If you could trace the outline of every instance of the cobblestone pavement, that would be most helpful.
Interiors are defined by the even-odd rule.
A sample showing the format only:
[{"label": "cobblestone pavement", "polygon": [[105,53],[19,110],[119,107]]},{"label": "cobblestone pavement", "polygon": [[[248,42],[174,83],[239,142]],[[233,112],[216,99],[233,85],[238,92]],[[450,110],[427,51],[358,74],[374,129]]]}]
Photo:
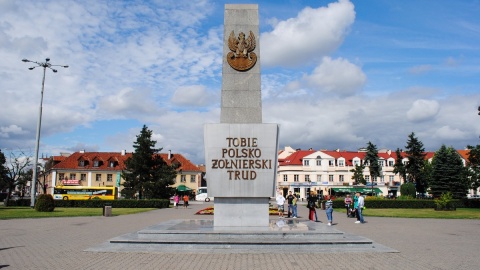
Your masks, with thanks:
[{"label": "cobblestone pavement", "polygon": [[[83,251],[88,248],[105,242],[114,237],[127,233],[137,231],[161,222],[173,219],[211,219],[213,216],[195,215],[195,212],[212,204],[193,203],[186,209],[161,209],[139,214],[109,217],[86,217],[0,220],[0,269],[170,269],[201,269],[218,270],[241,269],[348,269],[478,269],[480,265],[480,258],[478,254],[480,239],[480,220],[451,220],[384,218],[366,217],[367,224],[354,224],[355,219],[348,218],[343,214],[334,212],[334,225],[338,230],[366,237],[376,242],[400,251],[399,253],[301,253],[283,254],[261,253],[242,254],[234,253],[214,254],[200,253],[196,254],[131,252],[126,253],[92,252]],[[299,206],[299,216],[307,217],[306,207]],[[318,210],[319,219],[325,222],[326,218],[324,211]],[[278,248],[283,248],[280,243]]]}]

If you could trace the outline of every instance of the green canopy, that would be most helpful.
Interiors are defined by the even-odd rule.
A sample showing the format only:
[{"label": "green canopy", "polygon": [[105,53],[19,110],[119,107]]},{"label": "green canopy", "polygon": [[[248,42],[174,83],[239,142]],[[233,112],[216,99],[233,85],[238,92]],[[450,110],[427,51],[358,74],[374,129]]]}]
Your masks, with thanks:
[{"label": "green canopy", "polygon": [[[366,193],[370,193],[372,192],[372,188],[368,187],[343,187],[341,188],[332,188],[333,191],[343,193],[350,193],[355,192]],[[377,194],[382,193],[383,195],[383,192],[378,188],[373,188],[373,192]]]},{"label": "green canopy", "polygon": [[192,189],[184,185],[180,185],[177,187],[177,191],[183,192],[186,191],[191,191]]}]

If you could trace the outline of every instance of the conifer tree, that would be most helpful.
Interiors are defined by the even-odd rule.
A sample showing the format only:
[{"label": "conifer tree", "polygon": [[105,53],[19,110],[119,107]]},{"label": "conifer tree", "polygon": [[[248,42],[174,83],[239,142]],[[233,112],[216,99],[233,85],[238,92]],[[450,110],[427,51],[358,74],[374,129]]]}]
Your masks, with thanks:
[{"label": "conifer tree", "polygon": [[415,184],[416,190],[417,192],[422,194],[426,192],[427,186],[426,180],[423,176],[424,162],[426,154],[422,142],[416,137],[414,131],[407,137],[409,138],[407,142],[406,151],[408,162],[405,166],[407,178],[407,182],[411,182]]},{"label": "conifer tree", "polygon": [[406,172],[405,165],[403,162],[402,152],[400,148],[397,148],[396,152],[396,159],[395,161],[393,173],[398,174],[399,174],[401,181],[403,178],[404,183],[406,183]]},{"label": "conifer tree", "polygon": [[373,183],[376,182],[377,178],[381,175],[382,169],[379,163],[378,152],[376,145],[373,144],[369,141],[367,145],[367,152],[364,158],[365,163],[369,164],[368,165],[370,175],[371,179],[372,189],[372,196],[373,194]]},{"label": "conifer tree", "polygon": [[165,162],[158,153],[163,149],[155,149],[156,141],[151,140],[152,132],[144,125],[133,146],[135,150],[131,157],[125,161],[126,169],[122,172],[122,176],[125,180],[124,184],[124,189],[121,193],[129,199],[138,193],[138,199],[149,198],[169,198],[172,189],[167,186],[174,184],[174,180],[176,176],[176,170]]},{"label": "conifer tree", "polygon": [[465,197],[467,190],[467,186],[465,174],[465,169],[461,158],[457,151],[453,148],[442,145],[440,149],[434,155],[432,163],[433,168],[432,175],[432,179],[430,185],[430,189],[433,196],[437,198],[446,193],[451,192],[452,196],[457,199]]},{"label": "conifer tree", "polygon": [[366,183],[363,172],[365,168],[365,166],[364,164],[358,165],[359,164],[355,165],[355,168],[350,170],[353,174],[351,178],[355,183],[360,184],[366,184]]}]

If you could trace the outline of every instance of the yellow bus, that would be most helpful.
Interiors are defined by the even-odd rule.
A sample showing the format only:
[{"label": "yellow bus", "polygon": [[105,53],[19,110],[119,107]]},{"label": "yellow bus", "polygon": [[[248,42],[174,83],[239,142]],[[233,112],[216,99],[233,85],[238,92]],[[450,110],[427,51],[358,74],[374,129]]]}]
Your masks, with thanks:
[{"label": "yellow bus", "polygon": [[55,200],[88,200],[92,199],[113,200],[117,199],[117,187],[103,187],[81,186],[58,186],[54,188],[54,192],[53,196]]}]

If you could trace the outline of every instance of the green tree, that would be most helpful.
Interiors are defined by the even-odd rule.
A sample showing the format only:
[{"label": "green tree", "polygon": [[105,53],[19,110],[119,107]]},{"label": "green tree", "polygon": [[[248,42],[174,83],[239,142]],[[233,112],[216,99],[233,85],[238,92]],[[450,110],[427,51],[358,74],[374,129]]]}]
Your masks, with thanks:
[{"label": "green tree", "polygon": [[407,142],[406,151],[405,151],[408,161],[408,162],[405,166],[407,178],[407,182],[411,182],[415,184],[416,190],[419,193],[423,194],[426,192],[427,186],[426,180],[423,177],[424,162],[426,154],[422,142],[416,137],[414,131],[407,137],[409,138]]},{"label": "green tree", "polygon": [[471,151],[469,151],[467,163],[468,175],[468,186],[469,188],[474,190],[475,192],[480,186],[480,145],[473,146],[469,145],[468,144],[467,149]]},{"label": "green tree", "polygon": [[7,187],[8,180],[7,179],[7,175],[6,160],[5,156],[1,150],[0,148],[0,190],[6,189]]},{"label": "green tree", "polygon": [[353,174],[351,178],[355,183],[360,184],[366,184],[366,180],[365,180],[363,172],[365,168],[365,166],[364,164],[358,165],[359,164],[355,165],[355,168],[350,170]]},{"label": "green tree", "polygon": [[393,173],[395,174],[399,174],[400,180],[401,183],[402,178],[404,183],[406,182],[406,173],[405,164],[403,163],[403,159],[402,152],[400,148],[397,148],[396,152],[396,159],[395,161]]},{"label": "green tree", "polygon": [[410,182],[403,184],[400,187],[401,196],[409,197],[414,198],[416,197],[416,190],[414,184]]},{"label": "green tree", "polygon": [[152,132],[144,125],[133,146],[135,150],[131,157],[127,159],[125,163],[126,167],[122,172],[122,176],[125,180],[123,187],[122,193],[126,198],[131,198],[138,193],[138,199],[149,198],[168,198],[171,193],[170,185],[174,184],[174,180],[176,176],[176,172],[174,167],[168,165],[161,157],[158,153],[163,149],[155,149],[156,141],[151,140]]},{"label": "green tree", "polygon": [[372,194],[373,196],[373,183],[376,182],[377,178],[381,175],[382,169],[379,163],[378,152],[376,145],[373,144],[369,141],[367,144],[367,150],[366,154],[364,158],[365,164],[368,164],[369,171],[371,179]]},{"label": "green tree", "polygon": [[461,158],[457,151],[452,147],[447,147],[443,144],[440,149],[435,154],[433,158],[432,165],[433,169],[432,174],[432,179],[430,185],[430,189],[432,194],[435,198],[439,198],[443,194],[450,192],[455,199],[464,198],[467,192],[466,170],[465,169]]}]

